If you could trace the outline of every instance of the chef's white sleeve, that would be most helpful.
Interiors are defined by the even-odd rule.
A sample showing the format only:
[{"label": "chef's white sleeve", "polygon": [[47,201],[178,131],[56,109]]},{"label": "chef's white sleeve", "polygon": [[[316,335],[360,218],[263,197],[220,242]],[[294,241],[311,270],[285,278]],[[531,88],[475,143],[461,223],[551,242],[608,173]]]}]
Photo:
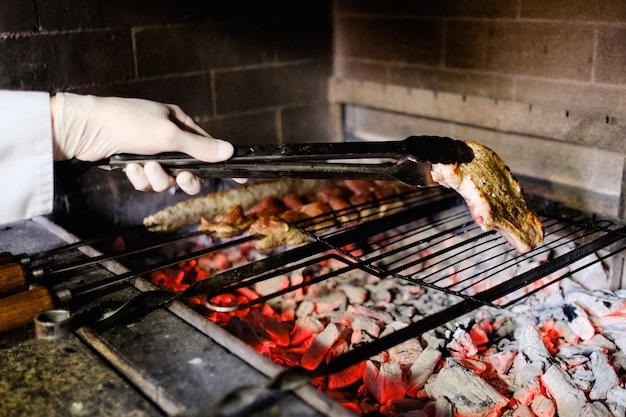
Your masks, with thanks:
[{"label": "chef's white sleeve", "polygon": [[33,92],[0,90],[0,194],[0,225],[50,213],[53,207],[53,145],[50,106],[50,94],[43,92]]}]

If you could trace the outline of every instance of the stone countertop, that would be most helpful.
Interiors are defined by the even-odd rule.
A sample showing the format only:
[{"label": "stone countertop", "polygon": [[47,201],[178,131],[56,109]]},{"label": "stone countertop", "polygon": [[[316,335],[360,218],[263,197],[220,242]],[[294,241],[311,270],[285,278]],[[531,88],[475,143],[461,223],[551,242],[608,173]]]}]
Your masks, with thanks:
[{"label": "stone countertop", "polygon": [[[3,417],[40,416],[54,417],[59,416],[124,416],[143,417],[164,415],[160,410],[74,335],[62,340],[41,340],[34,337],[34,325],[29,325],[0,336],[0,413]],[[35,221],[25,221],[2,227],[0,231],[0,250],[15,254],[36,252],[60,246],[67,243]]]},{"label": "stone countertop", "polygon": [[[225,332],[205,320],[192,325],[167,309],[158,309],[134,321],[98,333],[81,329],[66,339],[49,341],[35,338],[33,324],[0,335],[0,417],[33,416],[87,416],[146,417],[209,412],[226,395],[244,386],[259,386],[268,382],[269,378],[232,351],[214,339],[216,333]],[[0,229],[0,250],[15,253],[33,253],[66,244],[60,238],[36,221],[26,221]],[[288,395],[266,409],[255,411],[254,416],[288,416],[319,417],[323,415],[294,395]],[[324,397],[322,404],[328,415],[344,415],[347,410]],[[139,291],[126,284],[121,290],[115,292],[113,298],[126,301]],[[78,280],[79,285],[96,278],[98,271],[81,273],[70,279],[70,286]],[[311,387],[313,394],[307,397],[322,396]],[[198,331],[202,326],[210,326],[209,330]]]},{"label": "stone countertop", "polygon": [[0,414],[6,417],[16,416],[41,416],[43,411],[47,417],[62,416],[106,416],[117,417],[124,416],[143,417],[163,415],[153,404],[136,391],[121,377],[75,337],[71,336],[66,339],[49,341],[32,338],[0,350]]}]

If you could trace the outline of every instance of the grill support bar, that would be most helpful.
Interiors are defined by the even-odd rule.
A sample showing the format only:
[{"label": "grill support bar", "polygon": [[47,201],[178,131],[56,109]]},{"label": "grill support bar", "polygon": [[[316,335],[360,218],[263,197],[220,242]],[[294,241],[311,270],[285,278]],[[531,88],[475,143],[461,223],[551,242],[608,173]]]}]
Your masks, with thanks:
[{"label": "grill support bar", "polygon": [[320,365],[312,374],[318,376],[327,375],[338,372],[356,364],[372,356],[384,351],[409,339],[415,337],[455,319],[484,305],[524,287],[540,279],[545,276],[616,242],[624,238],[626,231],[625,226],[594,241],[581,246],[546,263],[546,268],[539,270],[535,268],[519,275],[512,280],[504,282],[488,290],[483,291],[472,299],[466,299],[441,311],[434,313],[423,319],[386,336],[366,344],[358,346],[352,350],[337,357],[326,364]]}]

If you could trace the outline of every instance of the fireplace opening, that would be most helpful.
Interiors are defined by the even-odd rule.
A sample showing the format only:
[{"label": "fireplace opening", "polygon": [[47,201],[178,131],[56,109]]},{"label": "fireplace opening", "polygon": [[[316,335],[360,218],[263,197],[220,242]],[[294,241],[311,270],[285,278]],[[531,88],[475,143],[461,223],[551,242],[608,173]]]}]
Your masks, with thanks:
[{"label": "fireplace opening", "polygon": [[[626,306],[619,293],[611,293],[613,260],[625,247],[622,225],[543,202],[539,210],[546,234],[545,242],[529,254],[520,255],[495,232],[482,232],[456,194],[437,189],[421,189],[395,194],[347,208],[332,210],[293,224],[309,243],[270,250],[255,250],[254,240],[152,274],[150,280],[165,291],[186,292],[184,303],[284,368],[298,366],[310,370],[331,362],[338,371],[312,379],[313,386],[357,414],[410,415],[418,411],[428,415],[445,412],[462,416],[495,415],[526,408],[537,415],[555,415],[568,408],[616,411],[622,391],[621,355],[621,332]],[[346,353],[364,352],[346,366],[340,364]],[[218,240],[202,238],[193,243],[198,246],[215,245]],[[392,343],[379,343],[395,334],[399,339]]]}]

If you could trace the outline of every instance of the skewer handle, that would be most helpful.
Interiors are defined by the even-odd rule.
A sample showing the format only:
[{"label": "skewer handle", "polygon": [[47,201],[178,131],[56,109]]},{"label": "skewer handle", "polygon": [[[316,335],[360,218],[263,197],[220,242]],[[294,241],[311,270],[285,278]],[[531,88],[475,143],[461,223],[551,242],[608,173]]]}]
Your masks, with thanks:
[{"label": "skewer handle", "polygon": [[28,254],[24,253],[17,255],[12,254],[14,253],[8,252],[0,252],[0,265],[11,263],[18,263],[24,266],[28,266],[31,262],[31,258]]},{"label": "skewer handle", "polygon": [[7,263],[15,262],[16,258],[15,257],[12,253],[8,252],[0,252],[0,265],[9,264]]},{"label": "skewer handle", "polygon": [[0,296],[4,296],[16,293],[27,289],[27,280],[24,268],[19,263],[13,262],[12,263],[0,264]]},{"label": "skewer handle", "polygon": [[52,295],[48,289],[44,287],[36,287],[30,290],[25,291],[0,299],[0,334],[28,324],[32,322],[37,314],[54,308],[54,303]]}]

